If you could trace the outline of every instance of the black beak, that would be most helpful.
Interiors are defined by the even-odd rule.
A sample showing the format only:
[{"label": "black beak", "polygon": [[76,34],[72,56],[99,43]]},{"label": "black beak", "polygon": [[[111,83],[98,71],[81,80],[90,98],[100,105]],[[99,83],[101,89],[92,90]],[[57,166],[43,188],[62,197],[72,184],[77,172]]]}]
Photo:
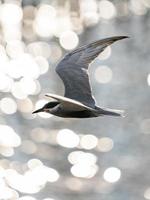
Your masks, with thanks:
[{"label": "black beak", "polygon": [[33,114],[41,112],[43,112],[43,108],[39,108],[41,109],[36,110],[33,112],[31,113]]}]

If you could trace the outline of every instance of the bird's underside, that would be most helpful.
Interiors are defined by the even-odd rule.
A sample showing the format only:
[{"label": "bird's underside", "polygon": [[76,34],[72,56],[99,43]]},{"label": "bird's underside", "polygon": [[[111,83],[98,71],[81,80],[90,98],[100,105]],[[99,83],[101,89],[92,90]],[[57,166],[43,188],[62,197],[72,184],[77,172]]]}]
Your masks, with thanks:
[{"label": "bird's underside", "polygon": [[105,108],[101,108],[97,106],[96,106],[93,108],[87,106],[75,100],[67,98],[68,97],[63,97],[58,95],[52,94],[48,93],[50,94],[46,94],[46,97],[49,97],[54,99],[58,101],[60,105],[51,110],[51,114],[55,114],[54,115],[66,118],[88,118],[102,116],[106,115],[115,116],[124,116],[124,111],[122,110],[111,109]]},{"label": "bird's underside", "polygon": [[100,40],[78,48],[67,54],[59,63],[56,68],[56,71],[64,83],[65,91],[64,97],[58,95],[52,94],[48,94],[45,96],[55,99],[55,102],[50,102],[40,109],[34,112],[35,113],[44,111],[61,117],[82,118],[96,117],[105,115],[118,116],[123,116],[123,110],[118,110],[103,108],[98,107],[92,94],[89,78],[88,72],[88,68],[90,64],[100,53],[104,51],[104,49],[113,43],[119,40],[127,38],[127,36],[115,36],[117,37],[112,37]]}]

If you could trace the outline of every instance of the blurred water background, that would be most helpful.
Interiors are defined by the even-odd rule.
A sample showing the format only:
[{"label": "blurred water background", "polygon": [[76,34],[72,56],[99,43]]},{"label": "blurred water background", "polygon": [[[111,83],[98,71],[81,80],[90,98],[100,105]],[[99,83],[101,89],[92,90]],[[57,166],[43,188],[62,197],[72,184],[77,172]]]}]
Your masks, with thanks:
[{"label": "blurred water background", "polygon": [[[150,79],[150,0],[72,0],[0,0],[0,7],[0,134],[0,200],[7,200],[100,200],[139,200],[150,199]],[[118,35],[127,35],[131,39],[120,41],[109,47],[93,62],[90,68],[90,75],[93,91],[99,106],[126,110],[126,118],[105,117],[88,119],[65,119],[41,113],[37,115],[31,115],[32,111],[48,101],[43,95],[48,92],[63,95],[63,84],[55,72],[55,67],[65,53],[81,45],[100,39]]]}]

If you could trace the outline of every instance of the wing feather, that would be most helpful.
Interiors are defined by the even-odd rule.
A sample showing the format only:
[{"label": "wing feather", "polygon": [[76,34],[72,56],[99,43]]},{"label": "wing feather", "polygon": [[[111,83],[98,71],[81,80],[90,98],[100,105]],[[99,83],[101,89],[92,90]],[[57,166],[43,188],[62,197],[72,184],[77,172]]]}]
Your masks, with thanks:
[{"label": "wing feather", "polygon": [[115,36],[117,37],[112,37],[100,40],[78,48],[67,54],[56,67],[56,71],[62,80],[64,84],[65,88],[65,94],[64,96],[78,101],[90,107],[95,108],[95,100],[93,96],[92,95],[88,73],[88,69],[89,65],[106,47],[110,45],[114,42],[123,39],[127,38],[127,36]]},{"label": "wing feather", "polygon": [[96,111],[90,107],[87,106],[75,100],[69,99],[71,98],[64,97],[54,94],[49,93],[44,96],[49,97],[55,99],[61,103],[62,106],[63,104],[63,109],[65,109],[67,111],[75,111],[73,110],[78,111],[82,111],[86,109],[87,110]]}]

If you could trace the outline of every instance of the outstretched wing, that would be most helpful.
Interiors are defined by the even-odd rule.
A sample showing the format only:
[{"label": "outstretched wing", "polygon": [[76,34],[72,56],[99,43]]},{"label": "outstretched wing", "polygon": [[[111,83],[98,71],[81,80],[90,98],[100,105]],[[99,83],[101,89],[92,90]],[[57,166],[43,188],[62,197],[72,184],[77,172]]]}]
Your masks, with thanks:
[{"label": "outstretched wing", "polygon": [[81,111],[87,109],[85,110],[96,111],[90,107],[87,106],[75,100],[65,97],[64,97],[54,94],[49,93],[44,96],[49,97],[55,99],[61,103],[62,106],[63,104],[63,109],[65,109],[67,111],[75,111],[73,110],[77,111]]},{"label": "outstretched wing", "polygon": [[95,101],[93,95],[92,97],[92,93],[89,80],[88,71],[88,67],[91,62],[108,46],[112,44],[114,42],[128,37],[126,36],[115,36],[117,37],[112,37],[100,40],[87,45],[86,45],[74,50],[66,55],[56,67],[56,71],[62,80],[64,84],[65,88],[65,94],[64,96],[78,101],[90,107],[94,108],[95,106]]}]

